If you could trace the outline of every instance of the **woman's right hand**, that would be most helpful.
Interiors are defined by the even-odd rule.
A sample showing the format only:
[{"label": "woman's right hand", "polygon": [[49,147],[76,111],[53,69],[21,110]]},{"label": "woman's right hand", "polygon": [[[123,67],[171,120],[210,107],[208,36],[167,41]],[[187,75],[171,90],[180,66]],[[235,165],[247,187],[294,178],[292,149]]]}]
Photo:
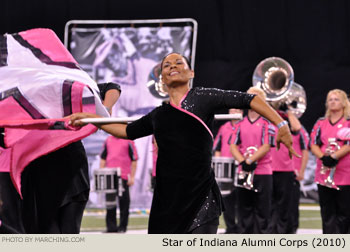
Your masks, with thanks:
[{"label": "woman's right hand", "polygon": [[87,123],[81,121],[80,119],[87,118],[97,118],[102,117],[95,114],[90,113],[86,113],[80,112],[82,113],[75,113],[71,115],[70,114],[70,119],[69,124],[73,126],[80,127],[85,126]]}]

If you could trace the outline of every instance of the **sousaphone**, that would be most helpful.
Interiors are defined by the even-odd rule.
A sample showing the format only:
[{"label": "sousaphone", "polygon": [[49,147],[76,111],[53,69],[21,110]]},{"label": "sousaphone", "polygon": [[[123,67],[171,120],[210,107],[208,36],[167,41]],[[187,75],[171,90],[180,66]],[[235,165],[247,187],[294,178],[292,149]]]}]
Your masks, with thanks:
[{"label": "sousaphone", "polygon": [[306,99],[306,95],[305,91],[302,86],[294,82],[294,72],[292,68],[288,62],[281,58],[277,57],[271,57],[265,59],[258,64],[253,74],[253,85],[262,89],[266,94],[266,101],[270,103],[271,106],[277,109],[284,103],[288,106],[293,113],[299,118],[300,118],[305,111],[307,103]]}]

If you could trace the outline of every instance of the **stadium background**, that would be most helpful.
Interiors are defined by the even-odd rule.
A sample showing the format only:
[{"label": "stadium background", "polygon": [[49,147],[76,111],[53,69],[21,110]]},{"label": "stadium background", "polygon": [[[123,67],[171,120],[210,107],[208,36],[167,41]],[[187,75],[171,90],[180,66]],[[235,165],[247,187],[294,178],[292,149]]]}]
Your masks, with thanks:
[{"label": "stadium background", "polygon": [[[250,87],[253,72],[258,62],[270,56],[278,56],[288,61],[294,69],[295,81],[303,86],[307,95],[308,104],[307,109],[301,120],[302,124],[310,131],[318,117],[323,116],[325,96],[330,89],[339,88],[349,93],[350,57],[350,3],[346,0],[326,0],[322,1],[314,0],[305,1],[301,0],[236,0],[232,1],[218,0],[179,0],[174,2],[154,0],[150,1],[136,0],[123,1],[103,0],[88,1],[78,0],[33,0],[29,1],[19,0],[2,0],[0,11],[0,33],[13,33],[33,28],[43,27],[54,30],[63,43],[64,36],[64,26],[70,20],[120,20],[182,18],[194,18],[198,23],[198,29],[195,65],[196,78],[192,85],[245,91]],[[215,124],[214,134],[220,125]],[[316,216],[311,218],[319,218],[316,212]]]}]

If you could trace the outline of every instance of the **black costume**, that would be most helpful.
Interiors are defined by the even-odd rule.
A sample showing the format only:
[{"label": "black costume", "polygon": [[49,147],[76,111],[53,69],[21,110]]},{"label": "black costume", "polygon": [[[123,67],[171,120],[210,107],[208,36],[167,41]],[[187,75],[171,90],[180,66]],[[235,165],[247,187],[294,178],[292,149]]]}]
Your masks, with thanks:
[{"label": "black costume", "polygon": [[[36,159],[27,166],[22,174],[23,215],[23,220],[26,233],[65,233],[72,234],[79,233],[84,210],[89,197],[90,183],[86,153],[80,140]],[[120,91],[120,86],[115,83],[103,83],[98,85],[100,91],[100,95],[103,100],[107,91],[113,89]]]},{"label": "black costume", "polygon": [[196,229],[206,224],[218,224],[217,220],[221,212],[221,196],[211,165],[213,138],[211,133],[207,127],[211,125],[214,118],[214,112],[218,109],[241,108],[250,108],[250,103],[254,95],[233,91],[227,91],[216,89],[192,88],[183,99],[179,108],[172,104],[164,104],[138,120],[128,125],[126,129],[128,138],[134,139],[154,134],[158,147],[158,151],[156,184],[154,192],[148,229],[148,233],[196,233]]},{"label": "black costume", "polygon": [[2,221],[3,225],[6,225],[15,231],[10,232],[13,233],[24,233],[24,228],[22,222],[22,216],[21,212],[22,208],[21,201],[20,197],[13,184],[10,175],[10,173],[6,172],[0,172],[0,221]]},{"label": "black costume", "polygon": [[79,233],[84,209],[89,196],[89,186],[88,165],[84,148],[81,142],[78,141],[49,154],[41,157],[30,163],[22,173],[23,216],[24,225],[26,233]]},{"label": "black costume", "polygon": [[[0,228],[0,234],[7,233],[24,233],[24,228],[22,223],[21,206],[21,201],[20,197],[13,184],[10,175],[10,173],[6,172],[0,172],[0,223],[1,221]],[[0,147],[5,148],[4,139],[4,128],[0,128]]]},{"label": "black costume", "polygon": [[[121,196],[120,196],[116,193],[106,193],[106,206],[107,210],[106,217],[106,222],[107,232],[119,232],[121,233],[126,232],[127,229],[129,216],[130,198],[129,186],[127,185],[128,181],[123,179],[122,181],[122,185],[123,191]],[[119,226],[117,226],[117,218],[116,214],[117,210],[117,199],[120,212],[120,219]]]}]

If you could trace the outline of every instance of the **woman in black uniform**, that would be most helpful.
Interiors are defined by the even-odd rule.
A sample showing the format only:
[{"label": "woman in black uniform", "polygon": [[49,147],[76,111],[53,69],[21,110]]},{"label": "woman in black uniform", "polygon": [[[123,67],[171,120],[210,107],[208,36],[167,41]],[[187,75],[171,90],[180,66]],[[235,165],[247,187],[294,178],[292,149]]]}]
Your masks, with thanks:
[{"label": "woman in black uniform", "polygon": [[[148,228],[148,233],[216,233],[221,212],[221,196],[211,166],[213,136],[209,128],[214,118],[214,111],[218,109],[241,108],[239,109],[252,108],[275,124],[280,128],[277,140],[286,144],[292,155],[292,138],[288,126],[274,110],[257,96],[235,91],[228,91],[198,87],[190,89],[190,81],[195,75],[187,60],[181,55],[176,53],[171,53],[164,58],[161,64],[162,80],[166,86],[171,102],[158,107],[140,119],[128,125],[122,124],[97,124],[97,126],[116,137],[134,139],[154,134],[158,145],[157,175]],[[101,117],[97,115],[84,113],[79,113],[71,115],[71,123],[75,126],[85,125],[79,119],[90,117]]]},{"label": "woman in black uniform", "polygon": [[[88,163],[84,147],[81,141],[77,141],[48,154],[40,157],[35,160],[28,165],[22,174],[23,216],[23,223],[26,233],[74,234],[79,233],[85,207],[89,197],[90,186],[88,170]],[[119,98],[121,91],[119,84],[109,82],[98,84],[101,98],[105,107],[110,113],[113,106]]]}]

